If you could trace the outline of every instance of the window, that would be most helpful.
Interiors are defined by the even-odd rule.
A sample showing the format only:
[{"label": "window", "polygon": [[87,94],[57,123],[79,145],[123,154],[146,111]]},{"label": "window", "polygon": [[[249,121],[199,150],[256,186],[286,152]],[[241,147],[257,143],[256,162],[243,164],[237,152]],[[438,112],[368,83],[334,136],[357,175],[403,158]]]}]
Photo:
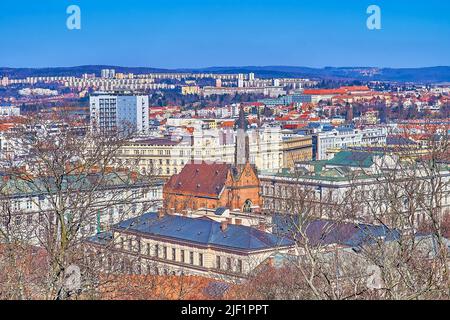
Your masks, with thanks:
[{"label": "window", "polygon": [[17,215],[15,218],[15,224],[19,226],[20,224],[21,226],[22,221],[22,217],[21,215]]},{"label": "window", "polygon": [[239,273],[242,273],[243,271],[242,259],[241,261],[240,258],[237,262],[237,269]]},{"label": "window", "polygon": [[245,201],[243,208],[243,212],[247,213],[251,213],[252,211],[252,201],[249,199]]},{"label": "window", "polygon": [[151,247],[150,243],[147,243],[146,246],[146,253],[149,257],[151,253]]},{"label": "window", "polygon": [[31,214],[30,213],[27,217],[27,224],[30,225],[32,224],[33,219],[33,215]]},{"label": "window", "polygon": [[172,248],[172,260],[175,261],[176,261],[176,249],[174,248]]},{"label": "window", "polygon": [[190,264],[193,265],[194,263],[194,252],[190,252]]},{"label": "window", "polygon": [[227,270],[230,271],[232,270],[232,262],[231,258],[228,257],[227,260]]},{"label": "window", "polygon": [[154,254],[155,257],[159,257],[159,245],[157,244],[155,244],[155,248],[153,249],[155,249]]},{"label": "window", "polygon": [[217,256],[216,259],[216,267],[217,269],[221,269],[221,260],[220,256]]},{"label": "window", "polygon": [[181,262],[184,263],[185,263],[185,251],[183,250],[180,251]]},{"label": "window", "polygon": [[163,248],[163,258],[166,259],[167,259],[167,248],[165,245]]},{"label": "window", "polygon": [[201,253],[199,253],[199,266],[202,266],[203,268],[203,254]]},{"label": "window", "polygon": [[26,204],[26,208],[28,209],[32,209],[32,200],[30,199],[28,199]]},{"label": "window", "polygon": [[114,221],[114,208],[110,208],[108,211],[109,215],[109,221],[111,225]]}]

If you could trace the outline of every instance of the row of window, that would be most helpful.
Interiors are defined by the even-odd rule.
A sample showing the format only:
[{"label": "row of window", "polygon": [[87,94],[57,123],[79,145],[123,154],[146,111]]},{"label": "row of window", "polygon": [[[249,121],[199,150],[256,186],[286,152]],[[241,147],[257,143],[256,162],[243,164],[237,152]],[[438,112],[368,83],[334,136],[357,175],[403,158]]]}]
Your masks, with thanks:
[{"label": "row of window", "polygon": [[[145,247],[145,254],[150,257],[154,257],[166,260],[204,267],[204,254],[199,252],[187,251],[184,249],[170,248],[164,245],[156,244],[152,246],[149,242]],[[243,272],[243,265],[242,260],[238,259],[235,260],[230,257],[224,257],[217,255],[216,258],[216,269],[225,270],[231,272],[235,271],[241,273]],[[137,245],[133,246],[133,239],[129,238],[126,246],[125,243],[125,239],[121,238],[118,245],[121,250],[126,249],[133,251],[141,252],[141,246],[138,240]],[[194,259],[196,255],[198,259]]]},{"label": "row of window", "polygon": [[148,165],[152,166],[157,164],[161,165],[165,165],[169,166],[170,165],[177,166],[179,165],[184,166],[185,162],[184,160],[180,160],[179,164],[176,159],[172,160],[172,164],[170,159],[147,159],[149,160],[141,159],[126,159],[121,161],[119,159],[116,163],[128,165],[126,164],[142,165],[148,163]]}]

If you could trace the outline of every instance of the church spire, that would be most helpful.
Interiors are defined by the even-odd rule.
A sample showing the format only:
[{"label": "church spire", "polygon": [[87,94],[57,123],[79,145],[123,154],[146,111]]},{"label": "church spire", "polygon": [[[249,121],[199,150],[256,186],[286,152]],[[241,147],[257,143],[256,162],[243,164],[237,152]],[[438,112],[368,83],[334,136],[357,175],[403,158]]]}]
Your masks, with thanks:
[{"label": "church spire", "polygon": [[247,125],[248,121],[247,121],[243,107],[241,105],[240,109],[239,114],[236,125],[236,133],[235,156],[235,165],[236,167],[244,165],[249,162],[250,155],[249,141],[249,137],[247,131]]},{"label": "church spire", "polygon": [[244,110],[242,106],[242,104],[240,107],[239,114],[237,122],[237,129],[241,129],[245,131],[247,131],[247,121]]}]

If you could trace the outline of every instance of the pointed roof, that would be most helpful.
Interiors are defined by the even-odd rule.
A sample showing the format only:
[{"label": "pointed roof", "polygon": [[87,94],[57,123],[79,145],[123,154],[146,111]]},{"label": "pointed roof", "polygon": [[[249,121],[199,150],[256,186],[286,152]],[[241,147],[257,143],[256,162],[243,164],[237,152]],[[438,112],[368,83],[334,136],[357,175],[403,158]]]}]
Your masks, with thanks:
[{"label": "pointed roof", "polygon": [[239,111],[239,115],[237,120],[236,123],[236,128],[238,129],[242,129],[245,131],[247,131],[248,124],[248,120],[246,118],[244,110],[242,106],[241,106]]}]

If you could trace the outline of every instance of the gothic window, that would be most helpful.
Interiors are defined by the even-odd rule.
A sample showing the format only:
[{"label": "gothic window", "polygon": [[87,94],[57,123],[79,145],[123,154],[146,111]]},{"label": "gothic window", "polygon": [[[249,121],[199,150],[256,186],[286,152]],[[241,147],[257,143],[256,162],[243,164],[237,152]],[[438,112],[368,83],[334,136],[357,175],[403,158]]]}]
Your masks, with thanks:
[{"label": "gothic window", "polygon": [[243,212],[250,213],[252,210],[252,201],[248,199],[248,200],[245,201],[243,208]]}]

